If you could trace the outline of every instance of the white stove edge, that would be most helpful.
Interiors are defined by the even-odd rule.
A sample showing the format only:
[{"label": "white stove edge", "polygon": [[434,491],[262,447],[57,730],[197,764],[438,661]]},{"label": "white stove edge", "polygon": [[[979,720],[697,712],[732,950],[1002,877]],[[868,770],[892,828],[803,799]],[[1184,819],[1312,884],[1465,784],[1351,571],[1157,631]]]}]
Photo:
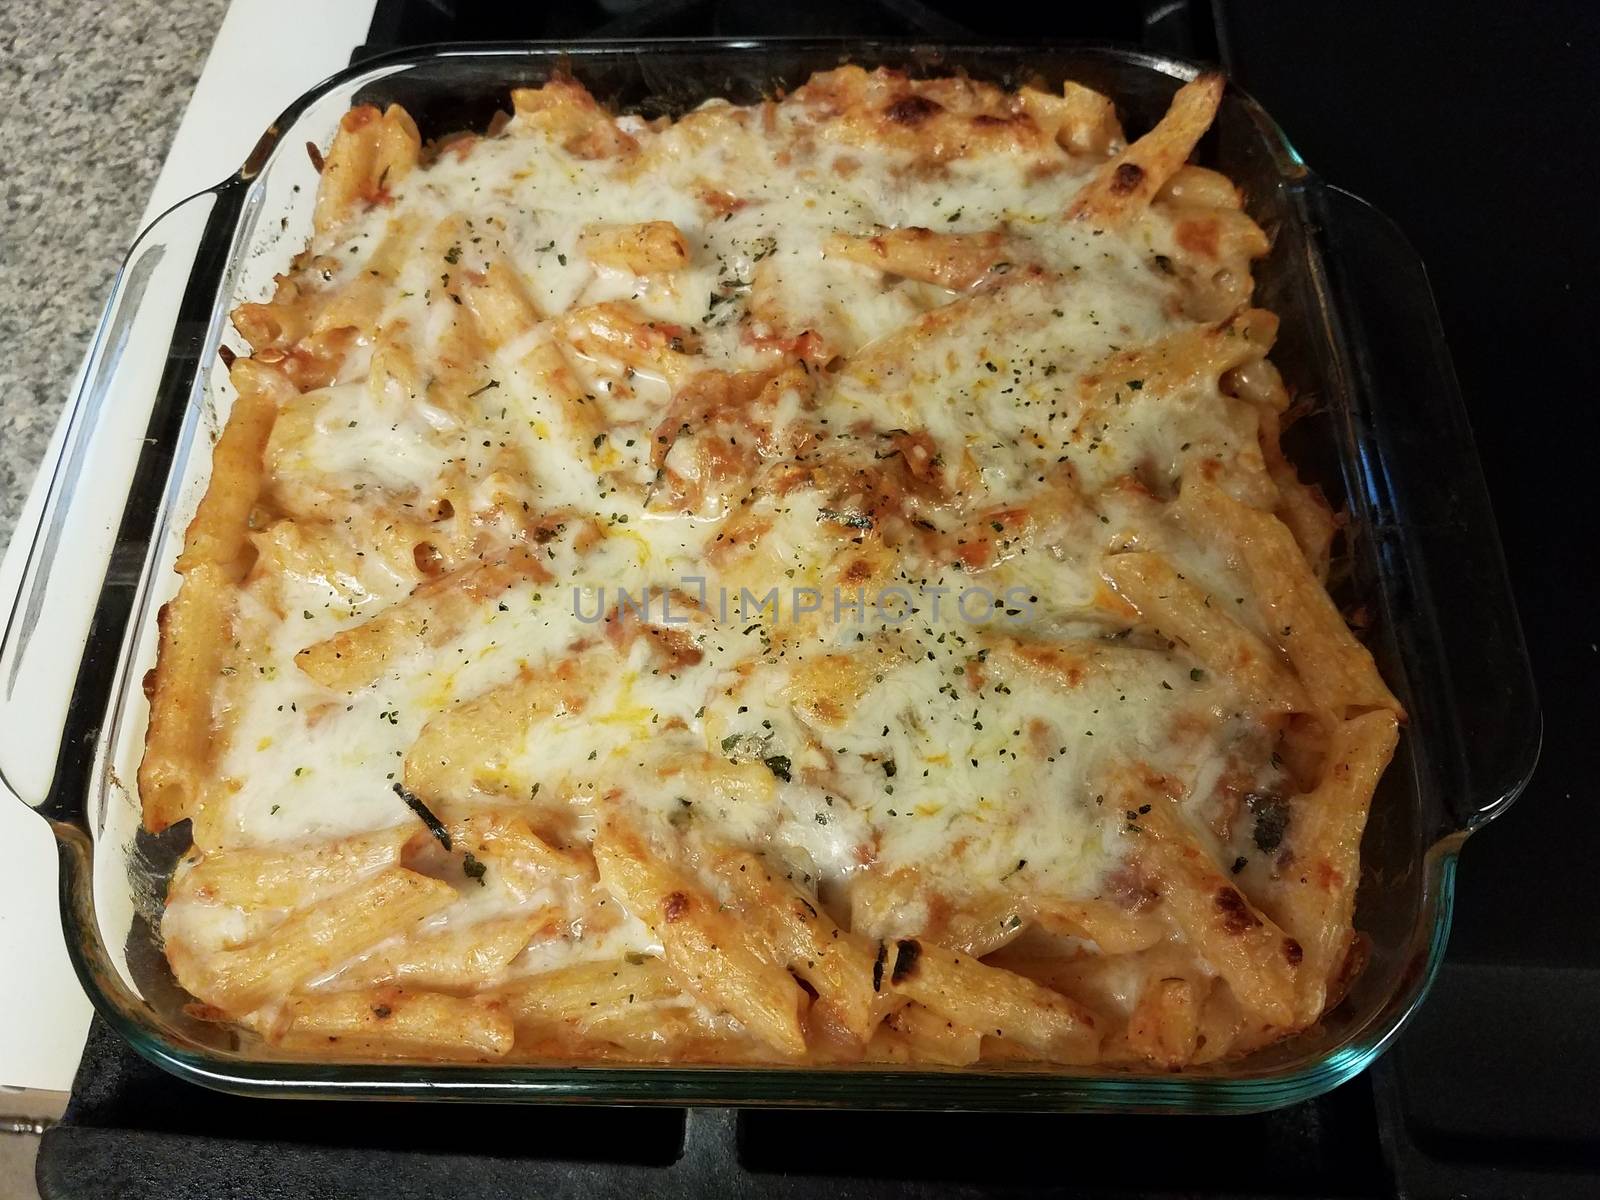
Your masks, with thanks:
[{"label": "white stove edge", "polygon": [[[141,220],[141,229],[178,201],[226,178],[238,167],[269,123],[302,92],[347,65],[352,49],[364,41],[376,0],[232,0]],[[0,1087],[69,1090],[87,1032],[91,1008],[68,962],[59,919],[56,845],[47,827],[0,787],[0,962],[9,968],[0,984]],[[22,511],[13,540],[0,564],[0,613],[8,612],[21,584],[26,547],[38,522],[51,470],[61,455],[66,416],[64,412]],[[0,725],[0,745],[29,733]],[[120,511],[120,499],[107,497],[107,511]],[[82,368],[68,395],[75,395],[82,380]]]}]

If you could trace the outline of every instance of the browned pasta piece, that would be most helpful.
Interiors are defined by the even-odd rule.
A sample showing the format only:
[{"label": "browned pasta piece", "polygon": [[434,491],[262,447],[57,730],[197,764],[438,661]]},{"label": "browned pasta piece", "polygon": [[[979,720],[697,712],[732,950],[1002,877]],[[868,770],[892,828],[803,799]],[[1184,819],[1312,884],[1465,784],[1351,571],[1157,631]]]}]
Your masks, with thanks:
[{"label": "browned pasta piece", "polygon": [[1148,949],[1162,942],[1169,934],[1168,924],[1154,906],[1131,909],[1106,899],[1096,898],[1071,900],[1048,896],[1041,896],[1028,900],[1026,907],[1032,918],[1040,927],[1053,933],[1069,935],[1093,942],[1100,951],[1107,955],[1129,954]]},{"label": "browned pasta piece", "polygon": [[1223,93],[1224,81],[1221,75],[1205,74],[1179,88],[1166,114],[1152,130],[1108,161],[1080,191],[1070,209],[1070,215],[1104,228],[1117,228],[1140,214],[1183,163],[1212,122]]},{"label": "browned pasta piece", "polygon": [[869,235],[832,234],[825,244],[825,253],[888,273],[931,283],[952,290],[965,290],[984,280],[1007,259],[1006,236],[997,232],[970,234],[939,233],[923,227],[912,226],[885,230]]},{"label": "browned pasta piece", "polygon": [[1368,708],[1385,708],[1399,715],[1404,711],[1379,675],[1370,653],[1357,641],[1306,560],[1289,529],[1277,517],[1242,504],[1216,486],[1196,477],[1186,477],[1173,511],[1181,524],[1198,541],[1225,551],[1248,578],[1271,636],[1289,658],[1314,704],[1340,717]]},{"label": "browned pasta piece", "polygon": [[686,1061],[739,1061],[761,1057],[758,1044],[710,1024],[681,990],[661,957],[634,953],[621,958],[593,960],[532,975],[507,986],[498,995],[515,1018],[519,1048],[532,1056],[588,1060],[592,1059],[657,1060],[667,1056]]},{"label": "browned pasta piece", "polygon": [[1222,173],[1192,164],[1185,163],[1174,172],[1157,194],[1157,200],[1170,202],[1176,205],[1200,208],[1237,210],[1243,208],[1243,197],[1237,185]]},{"label": "browned pasta piece", "polygon": [[889,146],[932,164],[987,155],[1013,154],[1042,163],[1059,162],[1061,151],[1048,131],[1041,128],[1022,107],[993,85],[957,78],[914,80],[899,71],[884,69],[868,72],[854,65],[815,74],[795,95],[796,102],[825,115],[827,135],[854,145]]},{"label": "browned pasta piece", "polygon": [[843,724],[868,692],[876,685],[878,674],[898,664],[899,656],[891,653],[883,658],[868,658],[843,653],[813,655],[796,664],[789,676],[787,696],[803,719],[816,726],[838,726]]},{"label": "browned pasta piece", "polygon": [[536,832],[528,817],[513,811],[490,810],[447,822],[453,843],[486,859],[501,873],[511,890],[526,899],[554,879],[592,881],[596,876],[595,863],[585,844],[559,845]]},{"label": "browned pasta piece", "polygon": [[1262,906],[1302,945],[1305,957],[1299,983],[1298,1020],[1309,1024],[1321,1013],[1350,948],[1355,897],[1360,871],[1360,844],[1374,790],[1395,749],[1398,733],[1396,718],[1389,710],[1375,710],[1335,726],[1327,751],[1322,781],[1310,792],[1291,799],[1282,852],[1262,888]]},{"label": "browned pasta piece", "polygon": [[420,136],[410,116],[396,104],[381,113],[373,106],[359,106],[346,113],[323,162],[314,219],[318,232],[332,229],[352,215],[359,203],[372,204],[384,198],[389,188],[416,166],[420,151]]},{"label": "browned pasta piece", "polygon": [[500,981],[510,963],[541,930],[558,922],[558,910],[548,907],[479,921],[412,938],[387,942],[339,974],[337,986],[343,989],[365,984],[399,983],[411,988],[437,989],[441,991],[470,991]]},{"label": "browned pasta piece", "polygon": [[1021,88],[1017,94],[1018,101],[1038,126],[1070,153],[1103,157],[1121,149],[1124,144],[1123,132],[1111,98],[1073,81],[1065,81],[1059,97],[1031,88]]},{"label": "browned pasta piece", "polygon": [[[408,214],[390,220],[376,249],[351,278],[324,296],[306,301],[315,307],[310,329],[317,333],[355,329],[367,335],[376,331],[386,306],[396,289],[396,281],[407,260],[418,252],[419,221],[415,215]],[[433,243],[448,242],[458,235],[459,221],[447,221],[432,234]]]},{"label": "browned pasta piece", "polygon": [[1165,635],[1182,643],[1207,668],[1230,681],[1258,707],[1282,712],[1307,711],[1311,706],[1298,679],[1279,662],[1273,649],[1227,615],[1222,603],[1212,603],[1207,591],[1183,577],[1166,558],[1146,551],[1109,556],[1101,569],[1120,595],[1134,605],[1143,620]]},{"label": "browned pasta piece", "polygon": [[423,582],[408,598],[379,612],[359,624],[300,650],[294,658],[300,669],[323,686],[352,692],[375,681],[396,657],[422,646],[439,646],[455,636],[475,613],[499,598],[508,589],[521,581],[549,579],[549,572],[529,552],[517,550],[495,560]]},{"label": "browned pasta piece", "polygon": [[498,348],[531,331],[540,319],[540,314],[524,282],[513,267],[504,262],[494,262],[480,277],[468,276],[463,279],[460,290],[464,304],[470,311],[488,345],[493,348]]},{"label": "browned pasta piece", "polygon": [[243,303],[236,307],[230,315],[234,327],[256,351],[287,348],[297,342],[309,332],[311,316],[308,303],[301,298],[298,285],[281,276],[272,301]]},{"label": "browned pasta piece", "polygon": [[[1213,386],[1225,373],[1264,357],[1276,337],[1278,319],[1267,310],[1251,309],[1219,322],[1185,328],[1155,343],[1115,353],[1083,377],[1080,386],[1086,400],[1100,411],[1108,404],[1175,395],[1198,384]],[[1086,416],[1079,425],[1090,424],[1093,418]]]},{"label": "browned pasta piece", "polygon": [[1130,1016],[1126,1035],[1130,1048],[1136,1053],[1159,1066],[1175,1069],[1186,1065],[1195,1055],[1200,1029],[1200,998],[1203,994],[1191,980],[1179,977],[1162,977],[1147,981]]},{"label": "browned pasta piece", "polygon": [[560,319],[560,326],[570,344],[580,353],[591,358],[616,360],[628,368],[647,371],[660,376],[674,386],[680,386],[698,368],[693,356],[698,347],[698,336],[684,327],[652,320],[625,301],[609,301],[571,310]]},{"label": "browned pasta piece", "polygon": [[555,139],[572,155],[585,159],[602,159],[631,155],[639,149],[636,140],[619,128],[614,120],[582,85],[573,80],[557,78],[537,88],[513,89],[512,96],[516,119],[511,128],[514,132],[539,131]]},{"label": "browned pasta piece", "polygon": [[875,1032],[866,1049],[866,1058],[871,1061],[907,1064],[931,1063],[949,1066],[967,1066],[978,1061],[982,1055],[984,1037],[978,1030],[947,1019],[917,1004],[908,1004],[887,1016]]},{"label": "browned pasta piece", "polygon": [[631,224],[591,224],[584,227],[579,239],[579,248],[593,263],[618,268],[641,276],[676,270],[689,265],[690,253],[687,239],[672,222],[658,220]]},{"label": "browned pasta piece", "polygon": [[282,373],[248,359],[240,359],[230,373],[239,394],[213,453],[212,481],[193,518],[176,569],[183,578],[177,597],[161,610],[158,663],[144,681],[151,708],[148,739],[138,775],[145,826],[155,832],[194,814],[212,744],[212,700],[230,640],[226,634],[234,607],[234,590],[248,568],[253,551],[248,538],[248,519],[261,489],[263,453],[280,405],[297,393]]},{"label": "browned pasta piece", "polygon": [[324,1052],[333,1047],[352,1057],[426,1056],[449,1059],[490,1059],[502,1057],[511,1049],[515,1035],[511,1016],[493,1003],[392,986],[356,991],[305,994],[290,998],[285,1007],[282,1029],[271,1038],[284,1049]]},{"label": "browned pasta piece", "polygon": [[1020,1044],[1045,1062],[1090,1063],[1096,1059],[1101,1036],[1095,1015],[1080,1004],[1015,973],[989,965],[962,953],[916,939],[902,939],[885,945],[883,984],[950,1021]]},{"label": "browned pasta piece", "polygon": [[807,1048],[802,1022],[805,996],[774,949],[746,923],[728,913],[712,894],[666,863],[646,846],[639,834],[614,815],[604,821],[594,843],[602,882],[661,938],[669,968],[682,986],[709,1004],[734,1016],[747,1030],[784,1056],[801,1056]]},{"label": "browned pasta piece", "polygon": [[538,973],[509,984],[501,993],[518,1019],[581,1019],[592,1010],[672,998],[680,994],[662,957],[632,954],[622,958],[593,960]]},{"label": "browned pasta piece", "polygon": [[194,900],[252,908],[299,908],[354,884],[359,879],[398,862],[401,849],[412,833],[409,827],[398,828],[331,841],[283,847],[231,849],[207,854],[174,878],[169,900]]},{"label": "browned pasta piece", "polygon": [[289,992],[394,935],[409,932],[416,922],[452,904],[457,898],[456,890],[444,882],[399,867],[390,867],[339,894],[291,916],[260,939],[210,956],[202,963],[179,955],[173,963],[181,983],[197,996],[234,1011],[247,1012]]},{"label": "browned pasta piece", "polygon": [[863,1043],[886,1008],[872,985],[876,946],[866,937],[840,929],[823,910],[815,896],[802,891],[792,880],[778,876],[761,858],[747,852],[726,850],[717,855],[719,870],[745,908],[749,921],[761,930],[784,959],[787,967],[818,993],[808,1016],[813,1030],[822,1023]]},{"label": "browned pasta piece", "polygon": [[570,437],[576,445],[586,450],[593,446],[594,439],[606,431],[607,425],[605,414],[597,397],[583,387],[561,347],[554,338],[547,334],[536,338],[519,364],[525,369],[565,423]]},{"label": "browned pasta piece", "polygon": [[465,799],[478,788],[492,793],[505,791],[504,767],[519,751],[536,720],[581,714],[599,677],[585,669],[594,662],[593,656],[569,656],[537,668],[523,667],[513,679],[449,708],[429,721],[405,757],[404,782],[410,791],[429,800]]},{"label": "browned pasta piece", "polygon": [[1295,1027],[1294,994],[1304,949],[1262,912],[1219,870],[1171,799],[1157,786],[1129,793],[1130,821],[1140,839],[1139,854],[1150,883],[1162,896],[1163,908],[1190,944],[1228,984],[1242,1006],[1280,1029]]}]

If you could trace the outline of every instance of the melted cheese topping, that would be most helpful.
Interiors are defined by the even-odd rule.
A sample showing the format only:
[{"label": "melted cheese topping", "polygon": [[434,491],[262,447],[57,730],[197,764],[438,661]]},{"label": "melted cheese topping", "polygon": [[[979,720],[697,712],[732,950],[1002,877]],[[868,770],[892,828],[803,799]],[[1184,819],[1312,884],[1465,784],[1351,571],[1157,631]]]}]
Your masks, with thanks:
[{"label": "melted cheese topping", "polygon": [[[1106,896],[1134,842],[1114,781],[1133,765],[1157,772],[1222,855],[1246,844],[1219,814],[1283,783],[1272,757],[1274,717],[1177,643],[1137,623],[1100,574],[1108,553],[1156,548],[1257,633],[1265,622],[1241,577],[1162,515],[1182,476],[1198,472],[1241,498],[1270,495],[1254,409],[1201,369],[1162,391],[1120,371],[1118,356],[1200,329],[1175,214],[1159,203],[1116,232],[1065,215],[1103,158],[1066,152],[1047,137],[932,161],[925,145],[865,136],[802,93],[796,101],[744,109],[716,101],[676,124],[622,120],[637,153],[585,158],[521,115],[495,135],[456,142],[312,246],[293,279],[311,320],[365,290],[367,310],[332,376],[284,411],[270,447],[260,561],[241,593],[235,658],[225,670],[217,777],[196,842],[204,852],[293,847],[420,825],[393,786],[413,778],[407,757],[432,722],[560,662],[577,664],[582,707],[536,713],[429,804],[447,818],[514,809],[555,845],[583,847],[607,806],[623,805],[665,852],[705,839],[759,849],[871,936],[942,936],[968,911]],[[488,562],[521,546],[542,569],[388,648],[372,679],[351,691],[318,683],[296,661],[301,650],[371,621],[431,578]],[[942,235],[1000,233],[1003,250],[960,290],[884,271],[838,252],[835,239],[917,227]],[[593,902],[559,881],[531,891],[493,868],[473,879],[448,871],[462,898],[416,931],[423,935],[550,903],[571,912]],[[648,925],[630,915],[593,918],[518,954],[508,976],[660,948]],[[239,944],[276,917],[176,892],[164,926],[169,945],[202,955]],[[585,230],[666,221],[683,235],[687,264],[644,275],[590,257]],[[497,334],[474,288],[501,272],[515,279],[528,309],[521,327]],[[595,314],[626,312],[656,339],[648,351],[593,331]]]}]

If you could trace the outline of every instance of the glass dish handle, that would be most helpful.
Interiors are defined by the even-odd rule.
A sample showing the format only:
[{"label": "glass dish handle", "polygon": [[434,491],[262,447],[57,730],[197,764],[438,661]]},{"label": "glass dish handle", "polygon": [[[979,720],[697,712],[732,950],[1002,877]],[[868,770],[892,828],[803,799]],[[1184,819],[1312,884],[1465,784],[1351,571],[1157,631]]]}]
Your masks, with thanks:
[{"label": "glass dish handle", "polygon": [[1426,273],[1416,251],[1391,221],[1364,201],[1335,187],[1318,186],[1308,196],[1335,305],[1350,326],[1342,331],[1352,374],[1354,434],[1364,465],[1360,488],[1380,557],[1399,582],[1390,603],[1415,609],[1395,625],[1411,691],[1405,698],[1415,726],[1450,750],[1430,756],[1450,812],[1440,835],[1471,832],[1509,807],[1531,776],[1539,753],[1542,724],[1530,664],[1480,462]]},{"label": "glass dish handle", "polygon": [[110,584],[137,580],[144,564],[112,555],[120,525],[132,503],[128,488],[148,437],[154,398],[173,367],[196,357],[208,331],[180,318],[206,231],[227,186],[190,197],[165,212],[137,237],[120,269],[76,393],[63,420],[55,451],[40,468],[44,492],[31,521],[26,508],[7,557],[15,566],[16,589],[0,627],[0,784],[34,809],[46,803],[63,755],[92,753],[92,746],[63,746],[62,731],[102,592]]}]

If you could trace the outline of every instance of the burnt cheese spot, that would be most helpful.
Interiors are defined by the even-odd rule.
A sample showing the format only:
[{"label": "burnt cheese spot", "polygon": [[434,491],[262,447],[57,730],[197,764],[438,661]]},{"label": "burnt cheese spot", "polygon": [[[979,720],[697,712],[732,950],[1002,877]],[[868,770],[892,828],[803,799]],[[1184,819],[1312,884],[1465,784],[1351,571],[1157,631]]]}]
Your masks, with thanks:
[{"label": "burnt cheese spot", "polygon": [[1185,221],[1179,222],[1176,228],[1176,239],[1179,245],[1193,254],[1214,259],[1218,257],[1220,250],[1220,224],[1214,217],[1210,219]]},{"label": "burnt cheese spot", "polygon": [[920,943],[913,939],[905,939],[897,941],[897,955],[891,976],[891,983],[898,984],[915,973],[921,954]]},{"label": "burnt cheese spot", "polygon": [[690,906],[690,899],[686,894],[680,891],[675,891],[665,898],[662,905],[663,916],[666,923],[674,923],[686,914]]},{"label": "burnt cheese spot", "polygon": [[1285,937],[1283,945],[1283,950],[1286,960],[1290,966],[1295,967],[1299,966],[1303,958],[1303,950],[1298,941],[1291,937]]},{"label": "burnt cheese spot", "polygon": [[875,570],[871,562],[864,560],[856,560],[847,566],[842,574],[842,580],[848,586],[855,586],[864,583],[871,578]]},{"label": "burnt cheese spot", "polygon": [[878,945],[876,957],[873,968],[873,987],[875,992],[881,991],[882,981],[887,952],[886,944],[880,941]]},{"label": "burnt cheese spot", "polygon": [[1123,196],[1129,195],[1137,189],[1145,178],[1145,172],[1143,168],[1134,163],[1126,162],[1116,167],[1110,182],[1110,190],[1114,195]]},{"label": "burnt cheese spot", "polygon": [[909,126],[916,126],[942,110],[942,106],[936,102],[923,96],[911,95],[902,98],[890,104],[884,111],[887,118],[892,121]]},{"label": "burnt cheese spot", "polygon": [[1247,902],[1238,890],[1230,886],[1225,886],[1216,892],[1215,905],[1222,918],[1222,927],[1226,933],[1238,935],[1260,926],[1261,922],[1252,912]]}]

